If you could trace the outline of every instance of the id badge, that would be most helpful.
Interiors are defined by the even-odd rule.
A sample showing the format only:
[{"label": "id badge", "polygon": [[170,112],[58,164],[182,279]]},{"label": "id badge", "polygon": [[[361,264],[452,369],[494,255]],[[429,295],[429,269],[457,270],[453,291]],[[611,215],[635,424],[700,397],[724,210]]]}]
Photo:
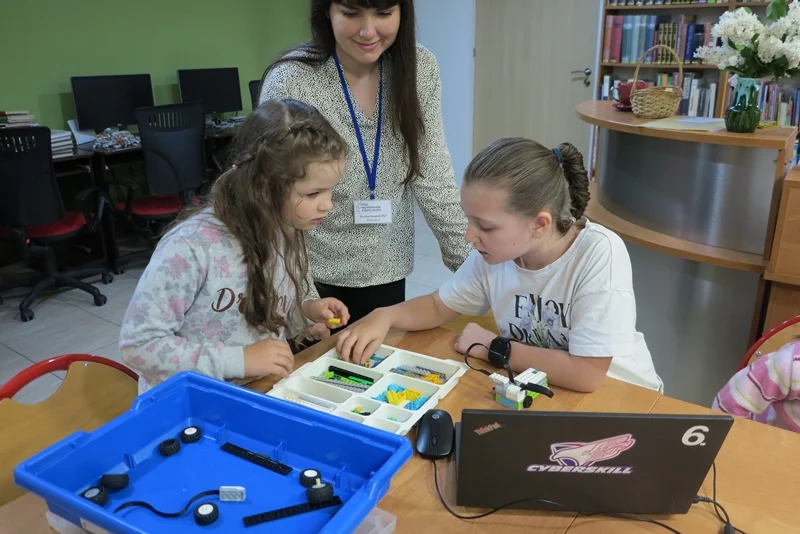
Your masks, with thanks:
[{"label": "id badge", "polygon": [[390,200],[357,200],[354,204],[354,212],[355,224],[388,224],[392,222],[392,205]]}]

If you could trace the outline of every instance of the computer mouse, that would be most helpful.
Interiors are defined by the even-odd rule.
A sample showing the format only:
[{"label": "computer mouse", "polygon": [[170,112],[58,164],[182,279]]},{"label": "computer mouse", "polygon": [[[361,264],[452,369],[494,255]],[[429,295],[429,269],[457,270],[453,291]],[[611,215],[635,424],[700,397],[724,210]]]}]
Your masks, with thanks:
[{"label": "computer mouse", "polygon": [[416,448],[419,455],[424,458],[435,459],[447,458],[451,453],[453,449],[454,439],[454,428],[453,421],[449,413],[443,410],[434,409],[425,413],[421,419],[417,431],[417,437]]}]

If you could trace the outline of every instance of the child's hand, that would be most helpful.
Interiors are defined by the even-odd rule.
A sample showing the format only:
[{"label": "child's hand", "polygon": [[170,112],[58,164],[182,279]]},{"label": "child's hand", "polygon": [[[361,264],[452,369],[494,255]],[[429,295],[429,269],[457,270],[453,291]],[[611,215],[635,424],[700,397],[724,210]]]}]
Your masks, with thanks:
[{"label": "child's hand", "polygon": [[282,378],[288,377],[293,370],[294,362],[294,357],[290,347],[287,342],[280,339],[269,338],[260,341],[244,348],[244,375],[247,377],[269,375],[276,375]]},{"label": "child's hand", "polygon": [[[350,316],[347,308],[340,300],[333,298],[324,298],[307,301],[303,304],[303,311],[307,318],[316,323],[321,323],[326,324],[328,328],[333,329],[343,327],[348,323]],[[330,322],[331,318],[339,321]]]},{"label": "child's hand", "polygon": [[330,332],[329,328],[326,324],[320,323],[315,323],[315,324],[307,328],[304,335],[306,339],[314,340],[318,341],[330,337]]},{"label": "child's hand", "polygon": [[353,326],[339,334],[337,342],[337,350],[343,360],[361,364],[368,360],[380,346],[385,338],[391,326],[391,316],[384,310],[375,310]]},{"label": "child's hand", "polygon": [[[497,335],[492,332],[487,330],[475,323],[468,323],[459,335],[455,343],[454,348],[456,351],[463,354],[473,343],[480,343],[488,347]],[[470,355],[481,359],[488,360],[488,349],[483,347],[475,347],[470,351]]]}]

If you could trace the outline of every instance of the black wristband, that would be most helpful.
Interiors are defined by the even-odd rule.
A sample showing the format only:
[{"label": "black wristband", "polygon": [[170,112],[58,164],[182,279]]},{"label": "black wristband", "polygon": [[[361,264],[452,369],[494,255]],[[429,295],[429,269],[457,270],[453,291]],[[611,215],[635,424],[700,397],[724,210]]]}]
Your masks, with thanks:
[{"label": "black wristband", "polygon": [[507,367],[511,354],[511,340],[502,336],[498,336],[493,339],[489,346],[488,357],[489,361],[494,367],[501,368]]}]

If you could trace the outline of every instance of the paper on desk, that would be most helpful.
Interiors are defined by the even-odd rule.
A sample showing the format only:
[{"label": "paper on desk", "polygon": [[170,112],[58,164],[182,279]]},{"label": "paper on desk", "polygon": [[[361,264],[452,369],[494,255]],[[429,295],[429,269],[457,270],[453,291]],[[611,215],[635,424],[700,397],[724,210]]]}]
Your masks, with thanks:
[{"label": "paper on desk", "polygon": [[668,117],[668,118],[656,120],[642,124],[639,126],[656,129],[683,130],[708,131],[717,131],[725,129],[725,121],[721,118],[693,117]]},{"label": "paper on desk", "polygon": [[94,132],[89,130],[85,130],[83,131],[79,130],[77,124],[75,120],[67,120],[68,124],[71,131],[75,139],[76,144],[79,145],[91,142],[93,142],[95,138]]}]

